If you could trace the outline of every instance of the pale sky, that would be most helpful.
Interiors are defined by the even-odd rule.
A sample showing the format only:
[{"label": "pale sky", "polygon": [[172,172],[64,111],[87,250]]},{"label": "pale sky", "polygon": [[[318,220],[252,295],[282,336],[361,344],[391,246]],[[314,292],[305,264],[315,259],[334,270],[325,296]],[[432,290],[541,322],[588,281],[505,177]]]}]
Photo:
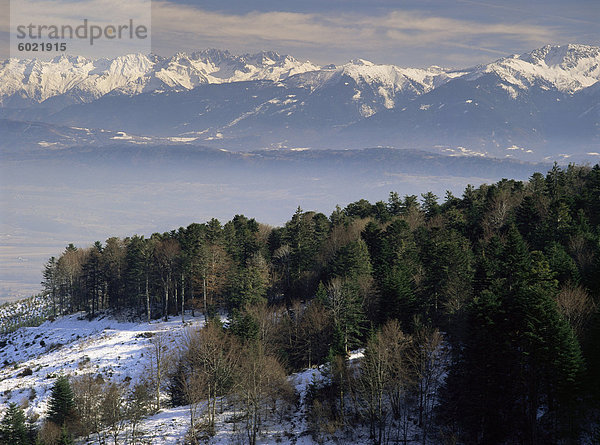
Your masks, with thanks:
[{"label": "pale sky", "polygon": [[[600,0],[549,1],[495,0],[280,0],[235,1],[219,0],[162,0],[152,2],[152,51],[158,54],[170,55],[178,51],[190,52],[207,48],[228,49],[234,53],[256,52],[262,50],[273,50],[320,64],[343,63],[353,58],[363,58],[375,62],[419,67],[432,65],[462,67],[488,62],[509,54],[528,52],[545,44],[578,43],[600,45]],[[111,12],[126,6],[129,10],[146,7],[148,0],[85,0],[13,0],[13,4],[28,1],[32,19],[43,20],[49,16],[85,17],[97,14],[98,10]],[[8,41],[8,28],[6,22],[0,27],[2,40]],[[5,44],[0,50],[0,57],[5,59],[8,55]]]}]

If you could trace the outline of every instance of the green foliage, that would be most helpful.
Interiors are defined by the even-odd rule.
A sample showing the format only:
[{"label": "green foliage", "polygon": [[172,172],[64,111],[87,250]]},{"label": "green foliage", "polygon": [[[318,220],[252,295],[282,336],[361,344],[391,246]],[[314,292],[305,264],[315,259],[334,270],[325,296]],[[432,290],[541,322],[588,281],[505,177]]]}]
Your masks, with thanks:
[{"label": "green foliage", "polygon": [[554,242],[545,248],[546,256],[552,271],[555,273],[555,277],[559,282],[564,283],[571,282],[575,284],[580,281],[580,274],[574,259],[569,255],[564,247],[560,243]]},{"label": "green foliage", "polygon": [[74,414],[75,406],[73,394],[68,378],[63,375],[57,378],[54,384],[50,398],[48,410],[48,419],[52,422],[61,427],[64,427],[68,421],[72,420]]},{"label": "green foliage", "polygon": [[0,444],[5,445],[29,445],[29,434],[24,413],[22,409],[15,403],[10,403],[0,424]]},{"label": "green foliage", "polygon": [[263,257],[258,254],[249,260],[245,267],[239,270],[235,280],[231,283],[231,287],[229,301],[230,308],[241,308],[250,305],[255,305],[265,301],[268,285],[268,270],[267,265]]},{"label": "green foliage", "polygon": [[349,243],[344,246],[338,251],[331,267],[331,275],[334,276],[352,278],[369,275],[372,270],[367,246],[363,240],[357,240]]},{"label": "green foliage", "polygon": [[61,432],[57,445],[73,445],[74,443],[71,435],[65,427],[61,428]]},{"label": "green foliage", "polygon": [[250,340],[255,340],[258,338],[259,328],[257,321],[245,310],[234,309],[231,314],[230,331],[239,338],[247,341]]},{"label": "green foliage", "polygon": [[331,346],[336,354],[346,354],[352,349],[359,346],[365,330],[365,316],[359,290],[357,283],[347,279],[335,278],[327,285],[327,295],[325,301],[325,307],[330,311],[333,324],[333,337]]},{"label": "green foliage", "polygon": [[420,257],[424,268],[424,277],[421,287],[419,303],[419,313],[423,314],[441,324],[446,331],[449,327],[443,324],[444,321],[448,322],[448,316],[460,312],[469,301],[471,296],[471,284],[473,277],[473,267],[474,259],[469,241],[455,230],[439,229],[434,229],[429,231],[421,230],[419,243],[421,247]]},{"label": "green foliage", "polygon": [[545,405],[545,422],[549,419],[558,424],[571,412],[578,395],[578,384],[584,368],[580,348],[571,329],[558,312],[554,298],[558,284],[553,278],[548,262],[540,252],[529,252],[516,228],[511,226],[499,256],[499,268],[492,268],[489,289],[482,290],[469,309],[469,330],[464,347],[448,384],[456,390],[462,385],[461,394],[454,394],[460,415],[459,420],[471,440],[489,443],[511,441],[534,443],[547,440],[538,412]]}]

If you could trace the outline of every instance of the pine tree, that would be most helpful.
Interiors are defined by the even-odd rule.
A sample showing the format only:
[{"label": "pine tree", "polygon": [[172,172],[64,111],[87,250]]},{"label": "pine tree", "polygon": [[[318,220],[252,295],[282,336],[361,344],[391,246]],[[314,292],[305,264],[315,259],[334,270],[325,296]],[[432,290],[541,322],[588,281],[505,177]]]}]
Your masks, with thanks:
[{"label": "pine tree", "polygon": [[43,274],[43,278],[42,285],[46,294],[50,299],[52,303],[53,315],[55,318],[57,315],[57,307],[59,295],[59,287],[58,264],[56,259],[53,255],[48,261],[44,267]]},{"label": "pine tree", "polygon": [[125,292],[129,297],[131,303],[137,305],[141,312],[142,308],[148,322],[150,322],[151,316],[151,304],[150,300],[151,282],[151,273],[152,255],[153,247],[150,240],[146,239],[142,236],[136,235],[129,239],[125,260],[126,265],[125,276]]},{"label": "pine tree", "polygon": [[87,260],[82,266],[82,272],[86,290],[86,309],[92,319],[95,316],[96,310],[101,308],[102,292],[105,286],[103,274],[101,268],[102,244],[97,240],[94,245],[90,248],[87,256]]},{"label": "pine tree", "polygon": [[0,445],[29,445],[28,429],[27,429],[25,416],[22,409],[15,403],[10,403],[0,424]]},{"label": "pine tree", "polygon": [[73,417],[75,406],[73,393],[67,377],[63,375],[58,377],[52,389],[49,405],[48,415],[48,419],[62,428]]}]

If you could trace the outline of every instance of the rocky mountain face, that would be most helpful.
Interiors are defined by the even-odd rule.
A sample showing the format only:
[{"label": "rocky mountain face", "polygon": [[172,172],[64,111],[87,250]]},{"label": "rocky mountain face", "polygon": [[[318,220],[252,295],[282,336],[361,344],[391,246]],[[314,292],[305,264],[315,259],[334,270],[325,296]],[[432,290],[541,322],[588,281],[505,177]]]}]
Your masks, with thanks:
[{"label": "rocky mountain face", "polygon": [[[79,57],[60,57],[48,62],[10,59],[0,66],[0,117],[8,121],[37,122],[53,126],[82,128],[86,130],[133,133],[132,144],[159,138],[176,138],[180,141],[243,150],[266,148],[357,148],[377,145],[434,150],[451,154],[467,154],[540,160],[577,153],[581,155],[600,152],[600,47],[572,45],[546,46],[525,54],[506,57],[485,65],[461,69],[428,68],[424,69],[379,65],[360,59],[339,66],[329,65],[321,67],[272,52],[236,56],[226,51],[210,50],[189,54],[180,53],[168,58],[151,55],[129,55],[110,60],[90,60]],[[56,143],[72,145],[73,137]],[[4,127],[16,127],[5,122]]]}]

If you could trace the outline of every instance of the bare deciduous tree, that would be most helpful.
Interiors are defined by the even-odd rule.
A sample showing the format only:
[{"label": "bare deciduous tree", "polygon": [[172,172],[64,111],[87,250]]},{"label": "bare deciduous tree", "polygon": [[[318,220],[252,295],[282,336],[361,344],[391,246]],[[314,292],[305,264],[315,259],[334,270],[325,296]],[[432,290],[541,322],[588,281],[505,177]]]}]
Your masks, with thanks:
[{"label": "bare deciduous tree", "polygon": [[155,407],[156,411],[160,410],[160,395],[161,389],[168,371],[169,360],[168,339],[165,333],[157,333],[150,339],[150,345],[148,350],[149,354],[149,379],[152,383],[154,389]]},{"label": "bare deciduous tree", "polygon": [[580,286],[569,283],[561,288],[556,298],[558,309],[562,316],[568,321],[576,335],[580,338],[583,333],[586,324],[594,313],[596,308],[593,300],[584,288]]},{"label": "bare deciduous tree", "polygon": [[78,418],[75,427],[76,434],[88,438],[93,433],[98,434],[98,440],[102,443],[102,425],[100,408],[103,392],[103,380],[94,377],[89,374],[86,374],[72,381],[72,388],[74,397],[74,401],[77,408]]},{"label": "bare deciduous tree", "polygon": [[138,428],[142,419],[148,415],[150,411],[150,404],[152,399],[152,395],[148,385],[146,382],[140,382],[135,385],[128,395],[127,399],[126,416],[130,423],[131,429],[131,444],[134,445],[137,443],[137,438],[139,433]]},{"label": "bare deciduous tree", "polygon": [[125,430],[126,422],[126,413],[124,395],[124,387],[120,384],[112,382],[107,385],[104,389],[104,395],[100,406],[101,416],[103,423],[108,429],[113,439],[114,445],[118,445],[119,435]]},{"label": "bare deciduous tree", "polygon": [[[399,323],[395,320],[389,320],[380,331],[371,337],[367,344],[364,356],[361,361],[358,383],[369,421],[371,436],[375,444],[385,443],[390,437],[389,419],[393,416],[398,426],[397,431],[402,430],[406,441],[408,414],[408,404],[406,398],[408,391],[412,384],[412,379],[408,357],[408,351],[410,344],[410,339],[401,331]],[[396,441],[400,438],[396,437]]]},{"label": "bare deciduous tree", "polygon": [[[209,428],[213,428],[215,422],[217,401],[218,397],[226,393],[233,384],[234,378],[240,358],[239,345],[236,339],[231,335],[225,333],[219,323],[215,321],[209,321],[203,329],[187,331],[184,341],[182,358],[186,366],[188,375],[183,377],[182,381],[187,398],[191,404],[197,404],[203,396],[207,401],[207,408],[206,412]],[[194,410],[190,414],[192,425],[198,417]]]},{"label": "bare deciduous tree", "polygon": [[253,345],[248,345],[243,351],[243,358],[240,363],[237,390],[237,399],[245,420],[245,427],[249,445],[255,445],[264,419],[271,413],[276,412],[278,403],[288,401],[294,392],[286,377],[285,370],[275,357],[266,354],[263,346],[258,342]]}]

